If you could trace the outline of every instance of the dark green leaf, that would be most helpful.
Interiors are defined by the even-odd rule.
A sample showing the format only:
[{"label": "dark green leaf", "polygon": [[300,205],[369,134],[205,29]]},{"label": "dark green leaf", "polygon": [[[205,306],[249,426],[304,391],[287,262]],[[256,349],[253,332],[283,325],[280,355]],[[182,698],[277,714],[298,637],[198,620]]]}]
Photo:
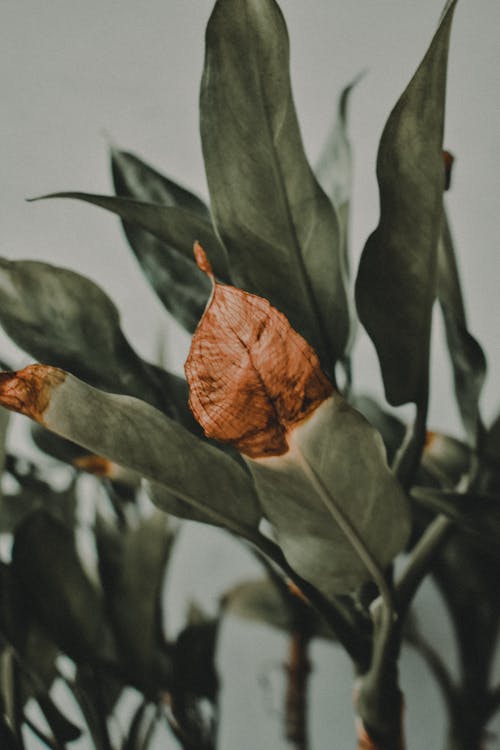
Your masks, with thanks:
[{"label": "dark green leaf", "polygon": [[226,253],[209,222],[195,214],[180,208],[155,204],[126,198],[91,194],[72,191],[51,194],[34,199],[39,200],[54,198],[67,198],[80,200],[98,206],[118,215],[125,221],[146,230],[161,241],[174,247],[189,260],[193,257],[193,246],[195,241],[199,241],[206,250],[216,275],[221,281],[230,282]]},{"label": "dark green leaf", "polygon": [[325,192],[330,198],[337,211],[341,230],[343,254],[346,270],[349,270],[348,240],[349,208],[352,186],[352,153],[347,128],[348,105],[352,89],[359,82],[359,76],[343,89],[338,100],[336,118],[321,153],[315,170],[318,181]]},{"label": "dark green leaf", "polygon": [[35,423],[31,425],[31,436],[38,449],[55,459],[72,465],[75,460],[88,452],[76,444],[59,437],[39,424]]},{"label": "dark green leaf", "polygon": [[495,554],[500,554],[500,497],[489,496],[472,493],[461,493],[450,491],[443,491],[421,487],[413,487],[411,494],[412,498],[425,507],[437,513],[442,513],[449,517],[466,530],[480,535],[485,544],[489,544],[491,551]]},{"label": "dark green leaf", "polygon": [[455,390],[456,398],[469,443],[474,449],[478,438],[478,432],[482,429],[478,403],[486,373],[486,361],[482,348],[468,330],[458,271],[451,233],[446,214],[444,212],[441,238],[438,255],[438,297],[442,310],[448,347],[453,368]]},{"label": "dark green leaf", "polygon": [[290,451],[282,456],[248,460],[265,513],[274,527],[277,539],[290,565],[305,579],[328,597],[349,592],[372,578],[353,543],[327,507],[315,484],[304,470],[302,456],[312,469],[324,490],[361,539],[380,569],[386,568],[406,544],[410,529],[410,514],[406,497],[387,466],[385,449],[379,433],[355,410],[350,407],[338,393],[334,393],[310,418],[292,432],[289,438]]},{"label": "dark green leaf", "polygon": [[[210,293],[210,282],[195,264],[193,256],[187,257],[174,246],[162,242],[156,237],[134,224],[123,222],[124,230],[130,245],[147,278],[163,304],[176,320],[190,332],[194,331],[203,312]],[[208,223],[211,222],[209,210],[203,202],[194,195],[160,174],[135,156],[129,153],[112,149],[111,155],[114,185],[117,195],[157,204],[176,207],[190,211]]]},{"label": "dark green leaf", "polygon": [[383,132],[378,152],[377,173],[380,195],[380,218],[378,226],[366,243],[361,260],[356,285],[356,299],[360,319],[373,341],[379,357],[387,400],[395,406],[411,401],[421,402],[427,392],[429,349],[432,308],[436,292],[437,270],[437,254],[442,214],[442,199],[445,177],[442,155],[447,60],[450,30],[456,0],[449,0],[437,31],[421,64],[390,115]]},{"label": "dark green leaf", "polygon": [[201,87],[201,135],[214,221],[228,252],[233,282],[241,288],[264,297],[286,314],[294,328],[300,332],[317,351],[326,370],[331,374],[335,360],[342,356],[347,342],[349,324],[338,220],[330,202],[317,182],[305,156],[292,97],[289,75],[289,44],[284,20],[274,0],[218,0],[207,27],[205,67]]},{"label": "dark green leaf", "polygon": [[3,750],[23,750],[16,737],[9,725],[3,713],[0,710],[0,745]]},{"label": "dark green leaf", "polygon": [[113,657],[113,647],[110,634],[105,625],[102,596],[84,572],[76,551],[74,535],[67,527],[43,510],[38,510],[29,516],[20,527],[15,537],[12,566],[15,578],[24,589],[31,600],[33,608],[55,643],[74,660],[94,663],[100,659],[109,659]]},{"label": "dark green leaf", "polygon": [[[184,380],[142,361],[133,350],[121,331],[118,311],[106,294],[92,281],[72,271],[36,261],[11,261],[0,258],[0,322],[10,337],[21,347],[41,362],[48,362],[73,372],[91,383],[110,390],[137,396],[160,408],[190,428],[194,421],[187,408],[187,387]],[[181,388],[186,402],[180,400]]]},{"label": "dark green leaf", "polygon": [[107,604],[121,657],[121,663],[129,679],[148,695],[153,696],[162,686],[158,684],[158,672],[159,652],[166,648],[161,626],[161,611],[162,585],[175,536],[168,527],[165,514],[157,511],[149,518],[140,522],[138,526],[121,532],[115,531],[101,520],[96,527],[96,535],[99,558],[99,566]]},{"label": "dark green leaf", "polygon": [[81,737],[82,731],[61,712],[48,695],[37,697],[38,703],[50,728],[53,735],[59,745],[63,745],[75,741]]}]

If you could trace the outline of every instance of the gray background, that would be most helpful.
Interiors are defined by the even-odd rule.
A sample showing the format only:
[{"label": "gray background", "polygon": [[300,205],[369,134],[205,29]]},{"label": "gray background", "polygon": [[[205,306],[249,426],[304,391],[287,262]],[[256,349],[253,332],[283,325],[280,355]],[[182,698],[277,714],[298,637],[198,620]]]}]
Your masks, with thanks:
[{"label": "gray background", "polygon": [[[24,202],[25,197],[66,188],[108,193],[110,189],[106,138],[132,151],[206,197],[197,118],[198,87],[202,64],[204,27],[213,2],[206,0],[50,0],[0,0],[0,46],[1,252],[8,257],[46,260],[73,268],[99,282],[119,306],[127,334],[141,354],[152,357],[163,341],[170,367],[181,372],[189,344],[150,291],[127,248],[116,219],[97,209],[67,201],[30,205]],[[366,237],[378,220],[378,198],[374,172],[377,144],[385,119],[425,51],[442,8],[439,0],[281,0],[291,36],[293,85],[306,148],[313,162],[331,124],[337,91],[363,69],[368,71],[352,97],[350,128],[355,154],[354,210],[351,235],[354,258],[358,258]],[[498,332],[500,261],[496,249],[500,218],[495,193],[499,169],[498,44],[500,5],[496,0],[463,1],[458,5],[452,34],[445,146],[457,155],[449,206],[464,282],[470,325],[486,350],[490,368],[483,401],[485,418],[489,421],[499,408],[500,338]],[[253,626],[228,623],[220,658],[225,672],[223,749],[280,748],[279,668],[286,642],[278,635]],[[185,534],[177,564],[178,585],[171,592],[171,627],[180,621],[180,609],[186,591],[208,602],[243,570],[254,570],[249,558],[234,550],[216,531],[196,528]],[[346,657],[319,644],[314,649],[317,666],[312,683],[313,750],[353,747],[350,708],[350,672]],[[410,652],[403,660],[403,681],[408,694],[408,732],[413,750],[440,746],[439,698],[420,661]],[[442,339],[440,319],[436,319],[430,425],[460,435]],[[362,339],[356,355],[355,381],[375,394],[381,392],[378,366],[370,343]],[[426,589],[431,636],[444,649],[450,649],[448,628],[430,589]],[[19,366],[29,360],[2,339],[2,354]],[[259,674],[266,673],[278,686],[271,697],[257,685]],[[17,419],[11,440],[24,447],[22,429]]]}]

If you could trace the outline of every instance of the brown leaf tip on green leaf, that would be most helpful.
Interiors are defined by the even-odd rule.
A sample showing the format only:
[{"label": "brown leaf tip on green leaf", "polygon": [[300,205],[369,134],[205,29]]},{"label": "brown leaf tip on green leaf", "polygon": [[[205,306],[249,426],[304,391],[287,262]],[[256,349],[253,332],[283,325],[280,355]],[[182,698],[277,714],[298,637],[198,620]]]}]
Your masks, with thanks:
[{"label": "brown leaf tip on green leaf", "polygon": [[198,242],[194,249],[197,265],[213,279],[213,293],[194,336],[185,369],[190,389],[190,407],[208,437],[230,443],[247,456],[254,458],[285,454],[288,450],[287,433],[314,411],[333,392],[333,386],[322,370],[316,352],[290,325],[286,317],[263,298],[214,281],[208,259]]},{"label": "brown leaf tip on green leaf", "polygon": [[66,377],[66,373],[58,368],[38,364],[30,365],[19,371],[0,372],[0,405],[10,410],[18,412],[44,424],[44,414],[49,405],[53,389],[62,384]]}]

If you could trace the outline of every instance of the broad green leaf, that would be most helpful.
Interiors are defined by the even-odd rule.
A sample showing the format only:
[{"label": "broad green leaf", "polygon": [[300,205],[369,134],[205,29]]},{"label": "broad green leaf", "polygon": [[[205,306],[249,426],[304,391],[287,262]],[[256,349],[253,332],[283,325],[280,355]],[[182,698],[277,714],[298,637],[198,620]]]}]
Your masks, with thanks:
[{"label": "broad green leaf", "polygon": [[248,460],[265,514],[273,526],[279,543],[290,565],[303,577],[328,597],[351,591],[372,578],[353,544],[327,508],[317,488],[303,468],[303,458],[311,468],[330,500],[348,520],[379,567],[384,569],[405,546],[410,530],[410,513],[406,497],[387,466],[385,449],[379,433],[355,410],[350,407],[337,392],[315,411],[311,417],[290,434],[290,451],[282,456]]},{"label": "broad green leaf", "polygon": [[[61,436],[81,445],[96,454],[135,471],[146,478],[164,485],[175,496],[212,515],[216,520],[237,533],[254,536],[260,519],[260,509],[250,476],[232,458],[198,438],[151,406],[132,397],[105,393],[56,368],[33,365],[16,374],[7,374],[0,383],[0,402],[42,421],[46,427]],[[46,407],[41,414],[35,409],[41,398]],[[32,400],[34,392],[38,393],[34,410]],[[12,402],[9,393],[17,393]],[[27,386],[28,394],[22,392]]]},{"label": "broad green leaf", "polygon": [[305,156],[292,97],[289,73],[289,45],[286,26],[275,0],[218,0],[207,26],[205,63],[200,96],[200,128],[213,217],[218,232],[227,249],[233,282],[244,290],[263,296],[286,315],[295,329],[299,331],[317,351],[326,370],[331,374],[335,361],[342,356],[347,342],[349,323],[338,220],[331,204],[316,180]]},{"label": "broad green leaf", "polygon": [[[143,229],[134,224],[123,222],[124,230],[130,245],[144,273],[161,301],[168,311],[190,332],[194,331],[203,312],[210,293],[210,283],[197,267],[193,257],[187,257],[174,246],[167,244]],[[132,154],[113,149],[111,153],[111,161],[115,192],[120,196],[187,210],[197,215],[206,222],[211,222],[209,210],[199,198],[162,175]]]},{"label": "broad green leaf", "polygon": [[387,400],[393,405],[424,400],[428,385],[428,366],[432,308],[436,293],[437,273],[437,256],[442,214],[442,198],[445,181],[445,173],[442,156],[447,60],[450,30],[456,0],[449,0],[436,33],[421,64],[391,113],[383,131],[378,153],[377,169],[380,197],[380,218],[378,226],[367,241],[361,258],[356,285],[356,298],[359,316],[374,344],[379,358]]},{"label": "broad green leaf", "polygon": [[359,76],[343,89],[338,100],[336,118],[318,159],[315,171],[319,183],[332,202],[337,211],[341,230],[343,254],[346,270],[349,270],[348,240],[349,218],[349,206],[351,198],[352,184],[352,152],[347,127],[348,106],[351,92],[358,82]]},{"label": "broad green leaf", "polygon": [[72,191],[56,193],[35,198],[34,201],[55,198],[66,198],[80,200],[105,209],[119,216],[122,220],[135,225],[149,232],[159,240],[174,247],[189,260],[193,257],[193,246],[195,241],[199,241],[205,248],[210,257],[216,275],[221,281],[230,282],[226,253],[210,222],[199,216],[184,209],[120,197],[100,195]]},{"label": "broad green leaf", "polygon": [[73,465],[74,460],[88,453],[86,450],[76,444],[59,437],[39,424],[33,423],[30,431],[32,440],[40,451],[60,461]]},{"label": "broad green leaf", "polygon": [[70,270],[35,261],[11,261],[0,258],[0,323],[11,338],[23,349],[42,362],[48,362],[65,369],[100,387],[137,396],[153,404],[189,427],[197,429],[187,407],[187,387],[184,380],[144,362],[133,350],[121,330],[118,310],[106,294],[92,281]]},{"label": "broad green leaf", "polygon": [[162,585],[175,536],[168,527],[166,515],[157,511],[151,516],[140,522],[138,526],[120,532],[108,526],[101,519],[96,526],[96,536],[99,559],[99,567],[109,613],[117,641],[121,663],[129,679],[148,695],[153,696],[159,688],[169,686],[159,684],[159,654],[167,650],[161,627],[161,607]]},{"label": "broad green leaf", "polygon": [[498,555],[500,551],[500,497],[481,495],[474,493],[462,493],[450,491],[443,491],[422,487],[414,487],[411,492],[412,498],[423,506],[437,513],[442,513],[449,517],[466,530],[480,535],[485,544],[489,545],[492,552]]},{"label": "broad green leaf", "polygon": [[74,535],[66,526],[43,510],[37,510],[25,520],[16,533],[12,556],[12,569],[15,578],[30,599],[33,610],[55,643],[74,660],[95,663],[102,659],[107,660],[114,658],[114,645],[105,622],[102,596],[84,572],[76,551]]},{"label": "broad green leaf", "polygon": [[443,315],[447,342],[453,370],[456,399],[469,443],[474,448],[477,442],[479,432],[482,428],[478,404],[486,373],[486,360],[482,349],[478,342],[468,331],[464,305],[451,233],[446,213],[444,213],[441,238],[438,255],[438,297]]}]

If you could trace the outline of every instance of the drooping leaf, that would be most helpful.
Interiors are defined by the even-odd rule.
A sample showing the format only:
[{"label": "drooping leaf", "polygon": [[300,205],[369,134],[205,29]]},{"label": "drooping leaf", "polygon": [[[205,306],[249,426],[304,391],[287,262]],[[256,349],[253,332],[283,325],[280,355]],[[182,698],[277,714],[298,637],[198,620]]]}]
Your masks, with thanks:
[{"label": "drooping leaf", "polygon": [[0,322],[8,334],[18,345],[40,361],[53,363],[100,387],[137,396],[160,408],[189,427],[194,425],[187,408],[187,391],[184,404],[179,392],[187,387],[184,380],[142,361],[130,346],[120,327],[119,313],[109,297],[92,281],[70,270],[35,261],[11,261],[0,258]]},{"label": "drooping leaf", "polygon": [[106,600],[124,669],[130,680],[148,695],[153,696],[161,687],[159,665],[160,661],[167,659],[165,640],[161,630],[161,607],[162,585],[174,539],[172,531],[168,528],[166,516],[158,511],[135,527],[119,532],[99,521],[95,527],[101,577],[106,596]]},{"label": "drooping leaf", "polygon": [[105,623],[102,597],[83,570],[76,551],[74,535],[66,526],[42,509],[31,514],[18,529],[13,547],[12,568],[16,580],[30,598],[34,610],[54,642],[74,660],[94,663],[102,659],[108,660],[113,658],[113,642]]},{"label": "drooping leaf", "polygon": [[425,507],[438,513],[443,513],[467,531],[480,535],[485,544],[489,544],[491,551],[495,554],[500,554],[500,497],[481,495],[474,493],[462,493],[450,491],[444,491],[421,487],[413,487],[411,494],[412,498]]},{"label": "drooping leaf", "polygon": [[418,69],[391,113],[383,131],[378,153],[377,173],[380,195],[380,218],[378,226],[367,241],[361,259],[356,285],[356,298],[359,316],[374,344],[379,358],[387,400],[393,405],[422,401],[427,391],[429,347],[432,308],[436,292],[437,272],[437,254],[442,214],[442,197],[445,184],[445,172],[442,155],[447,60],[450,30],[456,0],[448,0],[437,31]]},{"label": "drooping leaf", "polygon": [[[192,258],[187,257],[174,246],[167,244],[143,229],[134,224],[123,222],[124,230],[130,245],[149,282],[168,311],[190,332],[194,331],[206,304],[211,289],[207,280],[198,270]],[[115,191],[118,196],[136,199],[146,202],[176,207],[189,211],[210,224],[210,211],[199,198],[159,173],[134,155],[126,152],[113,149],[111,153],[111,162]]]},{"label": "drooping leaf", "polygon": [[54,737],[59,744],[63,746],[67,743],[73,742],[79,739],[82,735],[82,730],[66,717],[47,694],[42,696],[38,696],[37,701],[49,726]]},{"label": "drooping leaf", "polygon": [[59,369],[34,364],[17,373],[0,373],[0,404],[30,416],[61,436],[80,444],[92,452],[133,470],[145,477],[163,485],[176,496],[213,516],[219,522],[236,532],[253,536],[260,519],[260,510],[250,477],[232,458],[191,434],[181,426],[149,405],[131,397],[101,392]]},{"label": "drooping leaf", "polygon": [[334,363],[344,353],[349,325],[338,221],[330,202],[317,182],[305,156],[292,97],[289,74],[289,43],[284,21],[275,0],[218,0],[207,26],[205,63],[200,96],[200,127],[214,222],[228,252],[233,283],[245,290],[263,296],[285,314],[293,325],[317,351],[327,372],[332,373]]},{"label": "drooping leaf", "polygon": [[[379,435],[360,414],[349,407],[327,378],[312,347],[293,329],[284,315],[262,298],[233,287],[216,283],[208,260],[200,245],[195,246],[198,265],[211,277],[214,289],[210,303],[195,334],[185,368],[190,390],[190,406],[208,435],[236,446],[243,454],[255,481],[260,501],[289,563],[303,578],[328,596],[347,592],[380,572],[404,546],[409,530],[409,511],[405,497],[387,466],[384,446]],[[317,475],[328,496],[326,502],[303,464]]]},{"label": "drooping leaf", "polygon": [[221,244],[210,223],[198,215],[177,207],[167,206],[127,198],[92,194],[72,191],[66,191],[38,197],[34,201],[55,198],[77,199],[105,209],[119,216],[128,223],[133,224],[149,232],[161,241],[174,247],[188,259],[192,258],[193,243],[197,240],[210,250],[216,275],[223,281],[229,281],[230,277],[225,249]]},{"label": "drooping leaf", "polygon": [[456,398],[468,440],[472,448],[476,446],[479,431],[482,427],[478,404],[486,373],[486,360],[482,348],[468,330],[458,271],[449,223],[445,212],[443,218],[442,232],[438,255],[438,297],[443,315],[447,342],[453,369]]},{"label": "drooping leaf", "polygon": [[315,171],[319,183],[332,202],[337,211],[341,231],[344,262],[347,271],[349,268],[348,243],[349,208],[352,186],[352,152],[347,127],[348,104],[352,90],[359,81],[360,75],[342,90],[337,105],[336,118],[318,159]]},{"label": "drooping leaf", "polygon": [[[345,518],[380,569],[384,569],[405,546],[410,530],[410,514],[406,497],[387,466],[385,450],[380,434],[355,410],[350,407],[338,393],[334,392],[305,422],[294,429],[289,436],[290,451],[283,455],[248,460],[265,513],[275,530],[278,542],[292,567],[304,578],[329,597],[354,590],[372,577],[353,542],[352,535],[347,535],[323,500],[325,494]],[[304,471],[304,459],[317,477],[313,483],[309,472]]]}]

